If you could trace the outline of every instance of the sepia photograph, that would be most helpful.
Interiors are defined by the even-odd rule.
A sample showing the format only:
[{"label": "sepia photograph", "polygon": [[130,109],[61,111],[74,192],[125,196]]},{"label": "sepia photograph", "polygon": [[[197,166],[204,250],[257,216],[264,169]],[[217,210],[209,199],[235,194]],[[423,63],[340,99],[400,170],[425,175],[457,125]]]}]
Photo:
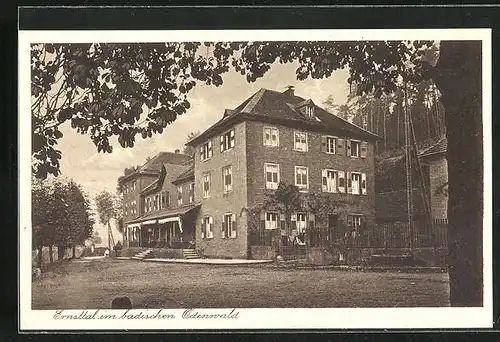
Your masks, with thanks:
[{"label": "sepia photograph", "polygon": [[[22,146],[21,201],[20,267],[22,316],[51,321],[45,327],[81,324],[98,327],[104,319],[133,325],[144,319],[151,325],[167,319],[249,321],[248,309],[280,309],[296,318],[314,313],[323,326],[344,324],[333,319],[348,309],[364,310],[378,322],[416,314],[411,310],[386,313],[385,309],[429,309],[429,316],[420,313],[424,326],[439,318],[454,320],[452,308],[491,309],[491,261],[484,258],[491,239],[491,218],[486,217],[485,189],[490,182],[491,153],[485,142],[491,119],[491,85],[483,78],[491,63],[488,30],[401,30],[391,33],[328,30],[268,31],[247,32],[157,32],[153,35],[85,32],[81,36],[32,32],[20,37],[20,137]],[[307,319],[296,326],[308,327]]]}]

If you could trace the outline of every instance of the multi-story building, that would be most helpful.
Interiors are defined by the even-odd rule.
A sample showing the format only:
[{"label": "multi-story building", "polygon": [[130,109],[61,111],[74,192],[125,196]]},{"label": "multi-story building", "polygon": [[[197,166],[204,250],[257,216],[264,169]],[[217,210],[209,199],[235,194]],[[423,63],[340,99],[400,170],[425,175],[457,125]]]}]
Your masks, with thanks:
[{"label": "multi-story building", "polygon": [[[181,154],[177,149],[176,153],[164,152],[158,154],[133,173],[128,175],[121,180],[124,206],[124,245],[129,246],[165,246],[192,240],[194,219],[189,217],[194,206],[194,196],[189,197],[189,189],[193,187],[193,179],[186,176],[192,169],[192,160],[190,156]],[[183,196],[182,201],[178,199],[179,188]],[[181,182],[177,183],[178,176],[183,176]]]},{"label": "multi-story building", "polygon": [[[248,235],[250,223],[249,209],[263,202],[267,193],[274,191],[280,182],[296,185],[302,192],[326,193],[331,199],[345,204],[329,214],[327,224],[333,229],[342,223],[351,227],[352,231],[359,231],[364,224],[373,225],[375,216],[374,199],[374,142],[378,137],[326,111],[309,100],[295,95],[292,88],[284,92],[262,89],[255,93],[233,110],[226,110],[222,118],[187,144],[196,148],[197,153],[194,159],[195,196],[201,204],[196,222],[196,247],[204,255],[214,257],[248,258]],[[280,229],[284,214],[276,210],[260,212],[260,218],[264,229]],[[312,213],[296,212],[291,217],[299,234],[314,220]]]}]

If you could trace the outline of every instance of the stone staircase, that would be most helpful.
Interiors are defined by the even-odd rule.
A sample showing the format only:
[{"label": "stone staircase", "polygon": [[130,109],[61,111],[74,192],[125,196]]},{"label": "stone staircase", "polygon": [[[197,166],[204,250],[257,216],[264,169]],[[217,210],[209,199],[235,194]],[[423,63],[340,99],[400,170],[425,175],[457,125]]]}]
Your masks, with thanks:
[{"label": "stone staircase", "polygon": [[194,249],[183,249],[183,254],[185,259],[199,259],[201,258],[197,251]]},{"label": "stone staircase", "polygon": [[151,249],[147,249],[147,250],[142,251],[133,256],[132,259],[139,260],[141,260],[147,257],[152,251]]}]

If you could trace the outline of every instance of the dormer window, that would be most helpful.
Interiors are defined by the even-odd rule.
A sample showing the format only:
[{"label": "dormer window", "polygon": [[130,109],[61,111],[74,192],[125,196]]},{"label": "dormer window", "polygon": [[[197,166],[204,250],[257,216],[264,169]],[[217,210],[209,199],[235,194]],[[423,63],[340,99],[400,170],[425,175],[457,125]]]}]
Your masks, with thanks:
[{"label": "dormer window", "polygon": [[306,106],[305,109],[305,113],[307,117],[312,118],[314,117],[314,107],[312,106]]}]

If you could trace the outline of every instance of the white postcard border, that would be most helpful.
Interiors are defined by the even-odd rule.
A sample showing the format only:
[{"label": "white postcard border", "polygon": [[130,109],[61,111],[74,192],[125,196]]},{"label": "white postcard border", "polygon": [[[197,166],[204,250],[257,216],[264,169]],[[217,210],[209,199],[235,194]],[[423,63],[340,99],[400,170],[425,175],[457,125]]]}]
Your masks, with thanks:
[{"label": "white postcard border", "polygon": [[[492,184],[491,90],[491,29],[457,29],[417,29],[405,30],[383,29],[361,30],[201,30],[143,31],[19,31],[18,69],[19,77],[19,152],[18,156],[19,174],[19,326],[19,330],[103,330],[197,329],[357,329],[393,328],[398,329],[417,328],[421,329],[442,328],[487,328],[493,326],[492,259]],[[484,277],[484,308],[330,308],[296,309],[238,309],[238,319],[182,319],[183,310],[165,308],[161,313],[175,315],[176,319],[115,319],[55,320],[56,310],[31,310],[31,126],[30,103],[30,43],[55,42],[59,43],[80,42],[145,42],[186,41],[289,41],[291,36],[297,41],[344,40],[483,40],[483,124],[484,146],[484,225],[483,235]],[[199,313],[227,313],[230,309],[199,309]],[[133,310],[129,313],[155,314],[159,309]],[[98,314],[112,313],[120,317],[124,310],[100,310]],[[65,314],[79,314],[82,310],[64,310]],[[97,310],[86,310],[91,313]]]}]

